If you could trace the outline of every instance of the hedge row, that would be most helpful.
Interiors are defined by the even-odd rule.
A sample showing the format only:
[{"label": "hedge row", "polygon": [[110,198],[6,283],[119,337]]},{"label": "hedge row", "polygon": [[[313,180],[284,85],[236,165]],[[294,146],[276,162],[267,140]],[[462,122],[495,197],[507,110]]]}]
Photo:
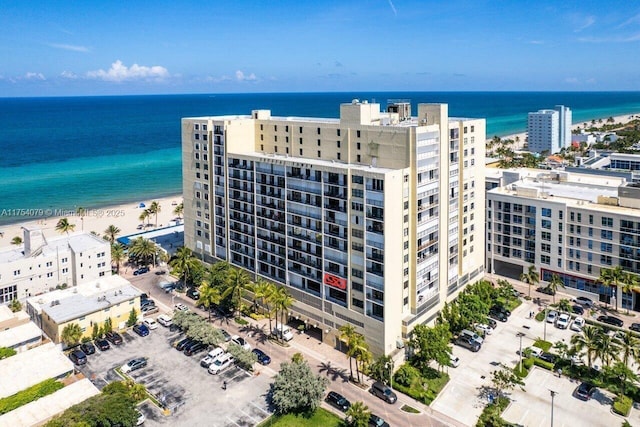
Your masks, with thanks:
[{"label": "hedge row", "polygon": [[632,406],[632,399],[624,395],[618,395],[614,400],[613,407],[613,411],[618,414],[625,416],[628,416]]},{"label": "hedge row", "polygon": [[0,415],[13,411],[13,410],[47,395],[51,394],[64,387],[62,383],[54,379],[49,379],[37,384],[36,384],[13,395],[0,399]]}]

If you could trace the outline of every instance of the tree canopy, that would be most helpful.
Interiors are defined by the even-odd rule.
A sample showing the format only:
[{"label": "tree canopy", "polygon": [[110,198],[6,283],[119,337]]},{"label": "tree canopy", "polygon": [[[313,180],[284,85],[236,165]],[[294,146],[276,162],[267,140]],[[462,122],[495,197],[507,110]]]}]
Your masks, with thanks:
[{"label": "tree canopy", "polygon": [[280,371],[275,377],[271,387],[272,402],[275,407],[277,413],[281,414],[294,413],[312,413],[317,409],[324,395],[326,386],[328,385],[328,379],[314,374],[311,370],[307,362],[303,360],[299,362],[284,362],[281,364]]}]

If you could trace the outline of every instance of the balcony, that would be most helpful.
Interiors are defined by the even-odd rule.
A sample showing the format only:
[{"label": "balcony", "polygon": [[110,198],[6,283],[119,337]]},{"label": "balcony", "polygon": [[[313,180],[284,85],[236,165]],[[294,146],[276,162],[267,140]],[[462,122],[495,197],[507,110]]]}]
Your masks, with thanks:
[{"label": "balcony", "polygon": [[374,224],[372,225],[367,227],[367,231],[370,232],[377,234],[383,235],[384,233],[384,228],[382,224]]},{"label": "balcony", "polygon": [[346,213],[346,204],[342,203],[343,204],[333,203],[329,202],[324,204],[325,209]]},{"label": "balcony", "polygon": [[367,253],[367,259],[373,260],[375,261],[384,262],[384,255],[380,253]]}]

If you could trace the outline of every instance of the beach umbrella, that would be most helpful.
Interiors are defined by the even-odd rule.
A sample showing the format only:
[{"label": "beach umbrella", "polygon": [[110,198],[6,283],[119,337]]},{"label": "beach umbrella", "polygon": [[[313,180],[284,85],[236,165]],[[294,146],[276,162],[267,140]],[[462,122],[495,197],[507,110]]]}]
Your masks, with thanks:
[{"label": "beach umbrella", "polygon": [[143,203],[140,203],[139,206],[139,208],[144,208],[147,206]]}]

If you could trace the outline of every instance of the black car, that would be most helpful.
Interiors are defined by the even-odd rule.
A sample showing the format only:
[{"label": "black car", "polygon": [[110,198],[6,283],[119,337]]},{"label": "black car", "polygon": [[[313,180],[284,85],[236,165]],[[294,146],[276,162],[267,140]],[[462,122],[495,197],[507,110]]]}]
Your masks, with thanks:
[{"label": "black car", "polygon": [[495,329],[497,326],[497,322],[492,318],[487,318],[485,322],[487,324],[493,329]]},{"label": "black car", "polygon": [[368,423],[369,427],[390,427],[389,423],[380,417],[374,414],[370,414],[369,421]]},{"label": "black car", "polygon": [[122,336],[116,332],[112,331],[113,332],[108,332],[105,334],[105,338],[110,342],[115,345],[121,345],[123,342]]},{"label": "black car", "polygon": [[629,329],[636,332],[640,332],[640,323],[632,323],[629,327]]},{"label": "black car", "polygon": [[387,403],[394,404],[397,400],[397,396],[391,388],[381,382],[377,381],[372,384],[370,392],[377,397],[387,402]]},{"label": "black car", "polygon": [[189,346],[185,348],[184,353],[187,356],[191,356],[201,352],[207,349],[207,345],[201,342],[196,342],[196,344]]},{"label": "black car", "polygon": [[149,335],[149,330],[147,326],[143,324],[137,324],[133,326],[133,331],[139,335],[139,336],[144,337]]},{"label": "black car", "polygon": [[78,349],[77,349],[70,353],[69,358],[77,365],[82,365],[87,363],[87,360],[86,355],[82,350]]},{"label": "black car", "polygon": [[538,287],[536,290],[541,293],[553,296],[554,294],[555,296],[555,292],[552,288],[548,287]]},{"label": "black car", "polygon": [[573,305],[572,308],[572,312],[578,315],[583,315],[584,313],[584,309],[582,306],[578,305]]},{"label": "black car", "polygon": [[351,404],[345,397],[336,392],[330,391],[325,399],[327,403],[344,412],[348,410]]},{"label": "black car", "polygon": [[543,352],[539,357],[539,359],[549,363],[555,363],[556,359],[556,356],[553,354],[545,352]]},{"label": "black car", "polygon": [[462,337],[459,337],[454,343],[458,345],[468,349],[473,352],[478,352],[480,349],[480,344],[476,341],[475,340]]},{"label": "black car", "polygon": [[500,305],[493,305],[490,310],[503,313],[504,314],[508,317],[511,315],[511,312],[507,309],[504,307]]},{"label": "black car", "polygon": [[502,322],[506,322],[508,319],[508,318],[505,313],[504,313],[500,311],[490,310],[489,313],[489,317],[498,320]]},{"label": "black car", "polygon": [[574,393],[576,397],[582,400],[587,401],[591,398],[597,389],[593,384],[582,382],[576,389]]},{"label": "black car", "polygon": [[146,299],[142,300],[141,298],[140,305],[141,307],[150,306],[154,306],[156,305],[154,300],[152,299]]},{"label": "black car", "polygon": [[194,288],[189,288],[186,293],[186,295],[190,298],[194,300],[198,300],[200,296],[200,294],[198,290]]},{"label": "black car", "polygon": [[95,353],[96,351],[95,346],[90,342],[85,342],[80,345],[80,349],[87,355],[90,355]]},{"label": "black car", "polygon": [[195,342],[194,340],[189,338],[185,338],[177,343],[175,347],[177,351],[182,351],[189,345],[194,343]]},{"label": "black car", "polygon": [[271,358],[265,353],[261,350],[256,348],[256,349],[251,350],[253,351],[251,352],[257,356],[257,360],[260,364],[265,365],[267,365],[271,363]]},{"label": "black car", "polygon": [[147,273],[149,272],[149,268],[147,267],[143,267],[134,271],[133,274],[135,276]]},{"label": "black car", "polygon": [[110,349],[110,345],[108,341],[105,339],[99,338],[95,340],[96,347],[97,346],[101,351],[105,351],[109,349]]},{"label": "black car", "polygon": [[604,323],[619,327],[622,327],[625,323],[620,319],[616,317],[612,316],[602,315],[597,318],[598,321]]}]

